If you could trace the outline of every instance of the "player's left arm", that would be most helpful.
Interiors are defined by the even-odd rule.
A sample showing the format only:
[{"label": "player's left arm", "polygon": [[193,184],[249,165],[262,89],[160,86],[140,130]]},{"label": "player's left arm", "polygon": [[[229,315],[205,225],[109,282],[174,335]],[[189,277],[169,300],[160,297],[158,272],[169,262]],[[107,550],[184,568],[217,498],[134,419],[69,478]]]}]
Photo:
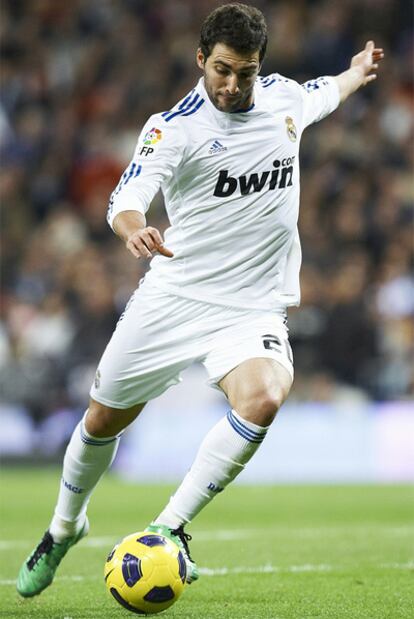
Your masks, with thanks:
[{"label": "player's left arm", "polygon": [[382,48],[376,48],[373,40],[367,42],[364,49],[353,57],[349,69],[340,74],[335,77],[339,90],[340,98],[340,102],[345,101],[348,97],[352,93],[371,82],[377,78],[377,70],[379,66],[379,62],[384,58],[384,53]]}]

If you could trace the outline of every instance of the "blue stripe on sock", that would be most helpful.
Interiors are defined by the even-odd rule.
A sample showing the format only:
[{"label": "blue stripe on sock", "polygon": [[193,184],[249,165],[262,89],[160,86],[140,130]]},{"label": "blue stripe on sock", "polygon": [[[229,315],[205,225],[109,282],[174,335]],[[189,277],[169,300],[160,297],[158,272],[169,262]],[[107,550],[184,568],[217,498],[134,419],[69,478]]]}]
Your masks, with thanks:
[{"label": "blue stripe on sock", "polygon": [[227,417],[230,424],[235,431],[246,440],[253,443],[261,443],[263,440],[263,438],[252,438],[252,437],[248,435],[235,424],[233,418],[228,415]]},{"label": "blue stripe on sock", "polygon": [[247,427],[238,420],[230,410],[227,416],[227,418],[230,424],[235,431],[244,438],[250,442],[257,443],[261,443],[264,439],[266,435],[266,431],[262,433],[255,432]]},{"label": "blue stripe on sock", "polygon": [[117,437],[110,437],[109,439],[97,440],[90,437],[86,435],[84,431],[82,425],[80,428],[81,440],[86,444],[92,445],[95,446],[105,446],[117,440]]},{"label": "blue stripe on sock", "polygon": [[246,425],[234,414],[232,410],[228,412],[231,416],[236,425],[237,425],[255,438],[259,438],[262,437],[263,439],[267,432],[267,431],[266,427],[259,431],[254,430],[250,428]]},{"label": "blue stripe on sock", "polygon": [[93,441],[87,438],[82,436],[81,439],[85,444],[96,446],[107,446],[108,444],[113,443],[116,439],[117,438],[110,440],[112,441],[103,442]]}]

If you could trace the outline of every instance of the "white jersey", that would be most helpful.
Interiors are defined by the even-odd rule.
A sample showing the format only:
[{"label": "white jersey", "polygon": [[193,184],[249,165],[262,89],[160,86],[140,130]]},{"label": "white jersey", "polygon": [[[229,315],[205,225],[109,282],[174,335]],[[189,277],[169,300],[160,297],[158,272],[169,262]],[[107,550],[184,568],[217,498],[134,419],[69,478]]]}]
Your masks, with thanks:
[{"label": "white jersey", "polygon": [[256,79],[253,106],[247,111],[228,113],[217,110],[208,97],[202,77],[194,89],[170,111],[151,116],[142,131],[132,160],[111,197],[107,220],[111,226],[115,216],[122,211],[135,210],[145,214],[157,190],[162,189],[170,225],[165,234],[165,244],[175,255],[171,259],[157,254],[152,260],[145,282],[178,296],[236,307],[269,310],[300,303],[299,275],[301,252],[297,226],[299,207],[299,143],[303,131],[309,124],[322,119],[339,105],[339,91],[334,77],[322,77],[302,85],[276,74]]}]

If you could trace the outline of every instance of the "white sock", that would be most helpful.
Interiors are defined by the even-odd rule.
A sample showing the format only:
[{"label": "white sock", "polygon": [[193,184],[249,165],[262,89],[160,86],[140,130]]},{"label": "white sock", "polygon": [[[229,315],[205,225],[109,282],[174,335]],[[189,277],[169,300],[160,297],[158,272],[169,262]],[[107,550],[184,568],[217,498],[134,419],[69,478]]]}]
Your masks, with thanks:
[{"label": "white sock", "polygon": [[101,438],[93,437],[86,431],[83,418],[75,429],[67,448],[63,463],[63,470],[59,494],[53,518],[49,529],[54,539],[58,542],[79,532],[85,523],[87,505],[93,490],[102,475],[112,463],[117,451],[120,436]]},{"label": "white sock", "polygon": [[257,450],[266,435],[268,427],[259,426],[245,420],[232,410],[211,429],[204,439],[199,449],[192,467],[175,493],[170,499],[168,504],[154,522],[158,524],[163,524],[174,529],[190,521],[220,492],[244,469],[245,465]]}]

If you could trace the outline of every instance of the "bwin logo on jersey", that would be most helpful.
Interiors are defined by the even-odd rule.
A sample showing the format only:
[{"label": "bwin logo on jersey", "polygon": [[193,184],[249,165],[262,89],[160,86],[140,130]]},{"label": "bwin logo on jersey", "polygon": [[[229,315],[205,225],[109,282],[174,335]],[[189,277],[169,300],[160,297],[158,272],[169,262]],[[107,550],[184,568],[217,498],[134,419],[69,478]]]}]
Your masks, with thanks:
[{"label": "bwin logo on jersey", "polygon": [[241,195],[247,195],[255,192],[259,192],[267,188],[267,190],[282,189],[293,185],[292,176],[293,178],[293,165],[295,160],[295,156],[287,157],[282,160],[277,160],[273,161],[273,170],[262,172],[260,176],[259,173],[253,173],[248,176],[244,175],[237,178],[229,175],[229,170],[221,170],[214,191],[214,196],[219,197],[228,197],[234,193],[239,185]]}]

